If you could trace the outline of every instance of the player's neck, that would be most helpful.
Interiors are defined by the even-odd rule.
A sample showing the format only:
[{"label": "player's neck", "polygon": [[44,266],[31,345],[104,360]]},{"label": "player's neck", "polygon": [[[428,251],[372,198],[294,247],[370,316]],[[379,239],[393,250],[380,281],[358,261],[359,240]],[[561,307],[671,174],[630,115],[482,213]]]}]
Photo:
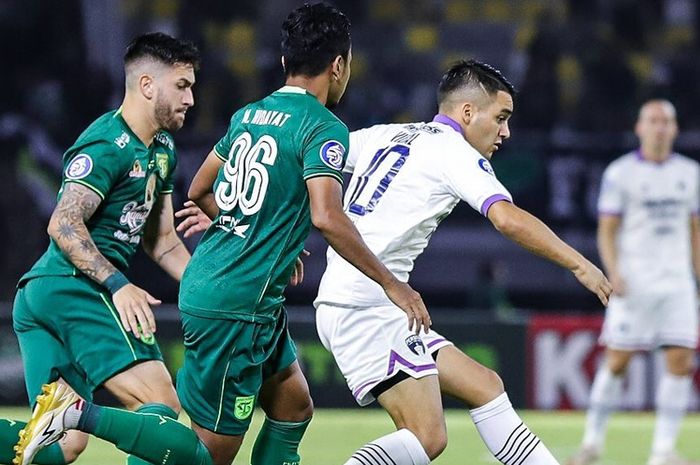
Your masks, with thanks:
[{"label": "player's neck", "polygon": [[121,107],[121,116],[132,131],[147,148],[152,144],[155,134],[158,132],[159,128],[154,119],[150,116],[150,112],[137,103],[133,101],[127,96],[124,100]]},{"label": "player's neck", "polygon": [[329,89],[329,85],[326,77],[322,75],[311,77],[300,75],[295,76],[288,76],[285,82],[286,85],[299,87],[304,89],[315,97],[321,104],[325,106],[327,101]]},{"label": "player's neck", "polygon": [[667,148],[649,147],[641,146],[639,150],[641,157],[645,160],[656,163],[661,163],[667,160],[672,154],[672,150]]}]

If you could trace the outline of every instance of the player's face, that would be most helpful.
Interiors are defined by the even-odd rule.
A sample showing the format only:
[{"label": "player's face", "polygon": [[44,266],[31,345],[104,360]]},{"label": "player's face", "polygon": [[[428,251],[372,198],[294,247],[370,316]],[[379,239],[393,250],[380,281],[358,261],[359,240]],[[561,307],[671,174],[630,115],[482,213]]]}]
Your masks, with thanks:
[{"label": "player's face", "polygon": [[155,119],[160,128],[169,131],[177,131],[183,126],[187,109],[194,105],[194,101],[192,87],[195,81],[193,65],[176,63],[172,66],[168,67],[166,72],[159,76],[157,80],[157,86],[155,100]]},{"label": "player's face", "polygon": [[326,105],[327,107],[331,108],[338,104],[344,93],[347,87],[351,73],[352,50],[348,50],[347,60],[340,60],[339,72],[339,76],[337,80],[333,80],[330,87]]},{"label": "player's face", "polygon": [[678,133],[675,111],[672,105],[665,101],[649,102],[641,109],[638,121],[636,127],[636,133],[643,147],[653,148],[655,150],[670,150]]},{"label": "player's face", "polygon": [[498,91],[494,97],[484,99],[484,102],[479,105],[472,105],[472,113],[466,128],[466,139],[480,154],[488,159],[490,159],[494,152],[499,149],[504,140],[510,137],[510,133],[508,121],[513,111],[513,99],[509,93],[502,91]]}]

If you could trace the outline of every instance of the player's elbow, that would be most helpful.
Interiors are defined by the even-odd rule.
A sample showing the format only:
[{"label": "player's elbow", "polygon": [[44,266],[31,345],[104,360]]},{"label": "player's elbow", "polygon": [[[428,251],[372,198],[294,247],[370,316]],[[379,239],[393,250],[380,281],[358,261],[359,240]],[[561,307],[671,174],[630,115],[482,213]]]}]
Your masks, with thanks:
[{"label": "player's elbow", "polygon": [[54,212],[51,217],[48,224],[47,229],[47,233],[54,241],[58,241],[59,237],[60,227],[61,222],[56,213]]},{"label": "player's elbow", "polygon": [[206,186],[202,183],[197,182],[196,177],[191,184],[188,190],[187,194],[188,198],[196,203],[206,196],[207,194],[211,193],[211,186]]},{"label": "player's elbow", "polygon": [[334,223],[332,216],[329,211],[325,210],[312,210],[311,215],[311,220],[314,227],[318,229],[322,233],[327,232],[333,228]]}]

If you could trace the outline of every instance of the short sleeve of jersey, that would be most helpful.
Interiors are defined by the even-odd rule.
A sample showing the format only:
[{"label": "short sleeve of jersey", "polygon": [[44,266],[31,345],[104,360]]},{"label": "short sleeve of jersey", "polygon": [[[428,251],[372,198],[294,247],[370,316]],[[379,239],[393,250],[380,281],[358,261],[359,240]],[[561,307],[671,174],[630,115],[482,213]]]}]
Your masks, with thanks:
[{"label": "short sleeve of jersey", "polygon": [[339,182],[343,183],[342,172],[345,164],[349,142],[349,133],[347,127],[339,121],[328,121],[320,124],[313,132],[307,140],[302,150],[303,176],[305,180],[315,177],[328,176],[336,178]]},{"label": "short sleeve of jersey", "polygon": [[84,185],[94,191],[104,200],[112,187],[124,173],[123,162],[115,151],[115,145],[104,141],[100,141],[76,149],[64,156],[64,167],[62,179],[62,185],[72,182]]},{"label": "short sleeve of jersey", "polygon": [[624,188],[621,181],[620,172],[616,165],[610,165],[605,171],[603,175],[598,203],[598,211],[599,215],[622,215],[625,205],[625,197]]},{"label": "short sleeve of jersey", "polygon": [[512,202],[512,196],[496,177],[489,161],[482,157],[470,146],[459,144],[447,150],[442,154],[444,162],[443,174],[448,190],[455,196],[466,202],[474,209],[486,217],[490,206],[499,201],[505,201]]},{"label": "short sleeve of jersey", "polygon": [[173,149],[173,152],[169,154],[168,159],[168,163],[165,169],[162,165],[157,168],[164,169],[167,171],[165,175],[163,184],[160,193],[163,194],[169,194],[173,192],[174,188],[176,165],[177,167],[177,158],[176,153]]}]

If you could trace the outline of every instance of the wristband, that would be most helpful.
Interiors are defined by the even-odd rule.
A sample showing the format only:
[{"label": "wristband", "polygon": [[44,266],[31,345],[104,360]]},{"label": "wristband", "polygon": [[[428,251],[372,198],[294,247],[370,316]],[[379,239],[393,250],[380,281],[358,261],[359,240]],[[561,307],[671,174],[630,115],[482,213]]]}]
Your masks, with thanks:
[{"label": "wristband", "polygon": [[104,287],[108,289],[111,294],[113,294],[126,285],[129,284],[129,280],[125,276],[124,274],[119,271],[115,271],[115,272],[105,279],[106,280],[102,283]]}]

